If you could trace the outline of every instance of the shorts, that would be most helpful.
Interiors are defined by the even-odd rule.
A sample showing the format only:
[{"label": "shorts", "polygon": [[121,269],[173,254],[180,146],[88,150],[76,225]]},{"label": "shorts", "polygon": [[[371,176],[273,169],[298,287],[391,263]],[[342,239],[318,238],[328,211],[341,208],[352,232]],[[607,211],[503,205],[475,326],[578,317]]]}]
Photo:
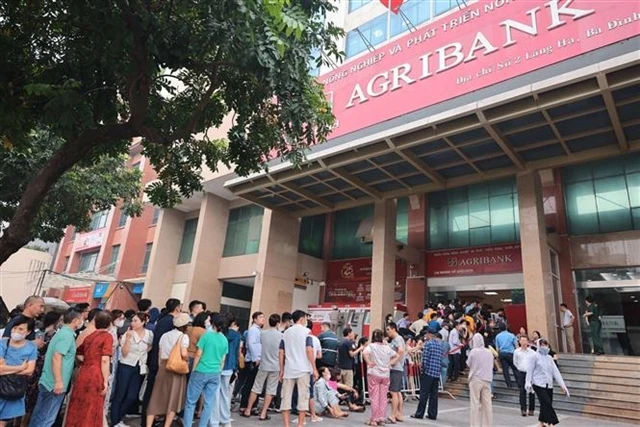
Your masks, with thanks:
[{"label": "shorts", "polygon": [[305,412],[309,410],[309,381],[310,377],[307,373],[302,376],[297,378],[284,378],[282,385],[281,411],[290,411],[292,402],[293,392],[294,386],[297,385],[298,391],[298,395],[297,410],[301,412]]},{"label": "shorts", "polygon": [[389,392],[401,392],[403,388],[404,371],[392,370],[390,372],[390,379]]},{"label": "shorts", "polygon": [[351,388],[353,388],[354,382],[354,373],[352,369],[351,370],[347,370],[341,369],[341,371],[342,383],[347,386]]},{"label": "shorts", "polygon": [[4,420],[7,421],[19,417],[23,416],[25,413],[25,397],[21,397],[23,398],[11,400],[0,399],[0,420]]},{"label": "shorts", "polygon": [[266,390],[265,392],[267,395],[276,396],[279,382],[279,372],[259,371],[256,376],[251,392],[261,396],[266,382]]}]

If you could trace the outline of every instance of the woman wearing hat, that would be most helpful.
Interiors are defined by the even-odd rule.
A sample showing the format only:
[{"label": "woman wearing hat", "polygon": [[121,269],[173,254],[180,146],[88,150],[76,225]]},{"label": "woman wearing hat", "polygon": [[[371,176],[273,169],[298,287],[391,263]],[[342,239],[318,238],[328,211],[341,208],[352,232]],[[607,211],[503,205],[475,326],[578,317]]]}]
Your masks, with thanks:
[{"label": "woman wearing hat", "polygon": [[187,379],[185,374],[179,374],[166,369],[166,365],[172,350],[177,343],[180,342],[181,357],[184,361],[188,361],[188,353],[189,339],[186,333],[190,320],[189,314],[181,313],[173,321],[175,329],[163,335],[159,343],[159,367],[158,374],[153,389],[147,410],[147,418],[146,423],[147,427],[152,427],[155,415],[161,415],[166,414],[164,426],[170,427],[175,417],[176,413],[180,412],[184,407]]}]

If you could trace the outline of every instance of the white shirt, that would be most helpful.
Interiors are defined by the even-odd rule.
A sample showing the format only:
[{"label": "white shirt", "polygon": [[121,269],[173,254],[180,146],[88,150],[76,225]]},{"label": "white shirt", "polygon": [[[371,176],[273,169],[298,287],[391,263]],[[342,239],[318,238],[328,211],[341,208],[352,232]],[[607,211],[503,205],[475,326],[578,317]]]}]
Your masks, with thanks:
[{"label": "white shirt", "polygon": [[573,314],[568,310],[567,310],[563,312],[563,322],[562,326],[564,327],[571,326],[573,322],[572,323],[573,318]]},{"label": "white shirt", "polygon": [[294,379],[302,377],[306,375],[310,375],[313,371],[307,356],[307,347],[313,348],[313,338],[309,335],[309,331],[306,327],[299,324],[295,324],[284,332],[282,344],[285,353],[284,378],[289,379]]},{"label": "white shirt", "polygon": [[164,334],[161,338],[159,344],[159,356],[161,360],[165,360],[169,358],[171,351],[180,338],[182,337],[181,347],[188,348],[189,344],[189,339],[187,334],[175,329]]},{"label": "white shirt", "polygon": [[513,361],[516,368],[521,372],[526,373],[530,368],[531,363],[532,359],[537,353],[530,348],[528,346],[526,350],[522,350],[522,348],[519,348],[514,351],[513,357]]},{"label": "white shirt", "polygon": [[[121,352],[120,363],[134,367],[139,364],[141,373],[146,372],[146,369],[148,350],[152,344],[153,340],[153,332],[144,328],[144,333],[142,339],[135,331],[130,339],[129,337],[129,350],[126,356]],[[121,348],[124,346],[128,338],[126,333],[121,337],[120,342]]]},{"label": "white shirt", "polygon": [[556,381],[561,388],[566,388],[564,381],[552,357],[548,355],[543,355],[537,352],[531,360],[530,368],[527,372],[525,384],[525,389],[530,390],[533,385],[544,388],[553,388],[554,380]]}]

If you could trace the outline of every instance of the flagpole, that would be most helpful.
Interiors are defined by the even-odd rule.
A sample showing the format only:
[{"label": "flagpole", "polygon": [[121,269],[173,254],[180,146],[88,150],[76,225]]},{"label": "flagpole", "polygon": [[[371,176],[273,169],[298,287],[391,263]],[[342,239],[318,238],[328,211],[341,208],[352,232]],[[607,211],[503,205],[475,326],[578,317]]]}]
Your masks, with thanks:
[{"label": "flagpole", "polygon": [[387,43],[390,39],[390,34],[391,30],[390,26],[391,22],[391,1],[393,0],[388,0],[387,22]]}]

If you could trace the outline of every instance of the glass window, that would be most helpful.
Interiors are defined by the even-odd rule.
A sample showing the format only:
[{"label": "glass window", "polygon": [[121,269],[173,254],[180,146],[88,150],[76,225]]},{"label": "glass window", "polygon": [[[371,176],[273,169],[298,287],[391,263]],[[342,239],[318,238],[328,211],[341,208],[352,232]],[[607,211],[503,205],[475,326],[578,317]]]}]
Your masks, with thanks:
[{"label": "glass window", "polygon": [[146,246],[145,253],[141,269],[142,274],[147,272],[150,258],[153,245],[153,243],[147,243]]},{"label": "glass window", "polygon": [[637,172],[640,155],[634,154],[616,158],[571,167],[563,169],[563,178],[569,234],[575,235],[603,233],[640,229],[640,222],[638,218],[638,209],[640,205],[640,173]]},{"label": "glass window", "polygon": [[323,254],[324,233],[325,229],[326,216],[325,214],[302,218],[300,228],[298,252],[318,258],[322,258]]},{"label": "glass window", "polygon": [[98,257],[99,251],[94,251],[90,252],[85,252],[81,255],[79,267],[78,272],[94,272],[95,270],[96,262]]},{"label": "glass window", "polygon": [[124,211],[120,210],[120,216],[119,220],[118,227],[123,227],[126,225],[128,217],[128,215],[126,215]]},{"label": "glass window", "polygon": [[140,169],[141,162],[136,162],[136,163],[132,165],[132,169],[137,170],[135,169]]},{"label": "glass window", "polygon": [[198,218],[196,218],[185,221],[182,240],[178,260],[178,264],[185,264],[191,262],[192,253],[195,240],[196,230],[197,230]]},{"label": "glass window", "polygon": [[64,267],[63,272],[68,272],[70,259],[70,256],[66,256],[65,259]]},{"label": "glass window", "polygon": [[[364,37],[374,46],[375,46],[387,40],[387,14],[385,13],[369,21],[358,28]],[[345,52],[347,58],[354,56],[368,49],[367,48],[365,43],[358,31],[352,30],[347,33]]]},{"label": "glass window", "polygon": [[359,207],[335,212],[333,236],[332,259],[342,259],[368,257],[372,257],[372,243],[363,242],[357,235],[361,223],[365,220],[370,220],[374,214],[374,205],[367,205]]},{"label": "glass window", "polygon": [[[416,27],[432,18],[431,13],[431,2],[422,0],[409,0],[404,3],[401,9],[411,24]],[[392,14],[390,20],[390,37],[393,37],[408,31],[409,29],[401,14]]]},{"label": "glass window", "polygon": [[519,223],[517,191],[514,179],[507,179],[484,184],[480,184],[429,194],[429,248],[436,249],[476,246],[519,241]]},{"label": "glass window", "polygon": [[255,205],[249,205],[230,210],[224,249],[223,256],[227,257],[234,256],[257,253],[259,249],[260,237],[262,225],[262,220],[264,211],[262,207]]},{"label": "glass window", "polygon": [[435,11],[434,12],[436,16],[444,13],[455,7],[456,7],[457,3],[456,0],[434,0],[434,7]]},{"label": "glass window", "polygon": [[359,9],[369,3],[372,0],[348,0],[348,12],[351,13]]},{"label": "glass window", "polygon": [[115,245],[113,246],[112,247],[112,251],[109,263],[106,269],[106,273],[109,274],[113,274],[115,270],[117,263],[119,255],[120,247],[120,245]]},{"label": "glass window", "polygon": [[154,225],[157,224],[159,218],[160,210],[159,208],[154,208],[153,218],[152,219],[152,223],[150,224]]},{"label": "glass window", "polygon": [[109,211],[108,210],[105,210],[94,213],[92,217],[90,227],[90,231],[97,230],[105,227],[106,225],[107,220]]},{"label": "glass window", "polygon": [[405,244],[408,244],[409,218],[409,200],[408,196],[403,198],[397,199],[397,206],[396,229],[396,240]]},{"label": "glass window", "polygon": [[320,68],[317,61],[318,59],[321,55],[320,49],[316,48],[314,48],[311,53],[309,60],[309,74],[315,77],[318,77],[320,73]]}]

